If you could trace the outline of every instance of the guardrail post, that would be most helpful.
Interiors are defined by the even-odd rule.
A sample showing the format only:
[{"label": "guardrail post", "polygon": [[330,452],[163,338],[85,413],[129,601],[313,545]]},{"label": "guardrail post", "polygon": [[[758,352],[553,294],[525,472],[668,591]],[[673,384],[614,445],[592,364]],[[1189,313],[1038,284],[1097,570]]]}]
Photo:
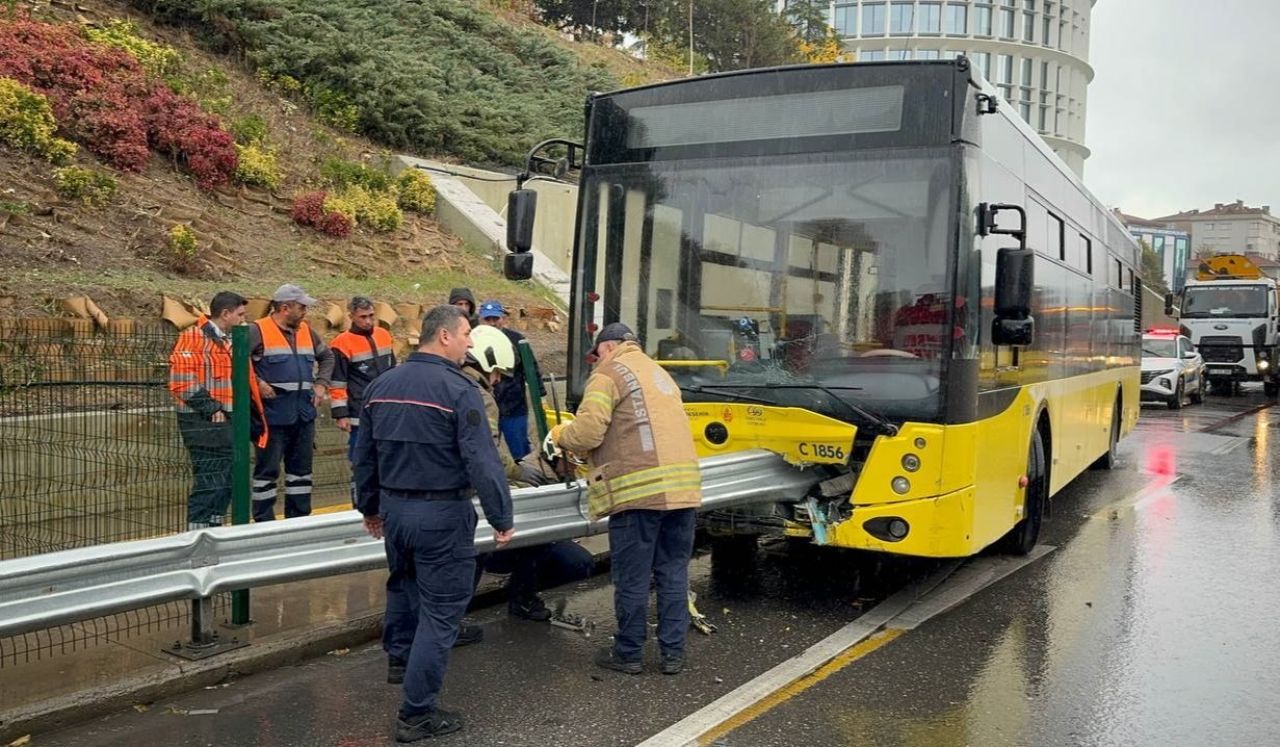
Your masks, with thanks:
[{"label": "guardrail post", "polygon": [[247,642],[242,642],[236,637],[223,641],[214,628],[215,613],[213,600],[210,596],[192,600],[191,617],[191,640],[187,644],[177,640],[173,645],[161,649],[167,653],[189,660],[200,660],[217,654],[247,646]]},{"label": "guardrail post", "polygon": [[[249,374],[250,358],[248,326],[243,325],[232,328],[233,442],[231,486],[232,490],[232,522],[236,525],[248,524],[250,516],[251,472],[251,417],[252,399]],[[231,624],[236,625],[246,625],[250,623],[250,594],[247,589],[232,591],[232,603]]]}]

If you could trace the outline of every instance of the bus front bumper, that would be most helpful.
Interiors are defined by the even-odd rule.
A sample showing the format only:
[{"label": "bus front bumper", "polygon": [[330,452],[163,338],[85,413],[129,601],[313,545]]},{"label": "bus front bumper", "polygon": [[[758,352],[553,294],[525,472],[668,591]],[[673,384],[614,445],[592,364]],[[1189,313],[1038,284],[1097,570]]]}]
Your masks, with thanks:
[{"label": "bus front bumper", "polygon": [[854,507],[851,517],[836,524],[814,524],[815,543],[826,545],[921,557],[968,557],[978,552],[991,541],[974,536],[975,503],[973,486],[950,493],[917,500]]}]

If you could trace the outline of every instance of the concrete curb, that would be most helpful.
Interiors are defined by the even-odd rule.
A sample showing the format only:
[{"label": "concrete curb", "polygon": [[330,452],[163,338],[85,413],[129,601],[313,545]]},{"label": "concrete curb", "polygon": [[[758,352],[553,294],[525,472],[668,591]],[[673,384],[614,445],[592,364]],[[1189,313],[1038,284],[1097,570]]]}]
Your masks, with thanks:
[{"label": "concrete curb", "polygon": [[349,648],[379,638],[382,626],[382,614],[378,613],[339,623],[286,632],[237,650],[202,661],[181,664],[180,670],[142,674],[101,687],[25,706],[15,711],[0,713],[0,745],[25,735],[46,732],[126,709],[138,703],[149,703],[220,682],[231,676],[240,676],[291,665],[326,653],[337,648]]}]

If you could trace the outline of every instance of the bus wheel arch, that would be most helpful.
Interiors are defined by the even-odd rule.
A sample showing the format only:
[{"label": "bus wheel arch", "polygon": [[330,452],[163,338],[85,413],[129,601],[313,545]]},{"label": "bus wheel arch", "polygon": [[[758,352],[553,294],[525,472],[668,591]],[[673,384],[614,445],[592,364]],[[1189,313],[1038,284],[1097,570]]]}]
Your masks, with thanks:
[{"label": "bus wheel arch", "polygon": [[1043,521],[1048,512],[1049,492],[1049,476],[1051,461],[1051,426],[1048,411],[1042,410],[1037,417],[1035,426],[1032,430],[1028,450],[1027,485],[1024,490],[1022,519],[1000,540],[1000,549],[1004,552],[1016,555],[1028,555],[1037,544]]},{"label": "bus wheel arch", "polygon": [[1118,390],[1116,393],[1110,425],[1108,449],[1090,467],[1096,470],[1112,470],[1118,465],[1118,444],[1123,428],[1123,409],[1124,403],[1123,392]]}]

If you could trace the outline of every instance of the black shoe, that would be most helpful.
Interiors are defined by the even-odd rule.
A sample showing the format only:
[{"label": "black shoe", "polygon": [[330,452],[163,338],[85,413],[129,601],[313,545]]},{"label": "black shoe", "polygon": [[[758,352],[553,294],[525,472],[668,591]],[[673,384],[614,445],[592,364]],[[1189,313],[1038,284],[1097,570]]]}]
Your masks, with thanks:
[{"label": "black shoe", "polygon": [[628,662],[617,657],[611,646],[598,651],[594,658],[594,662],[598,667],[631,675],[640,675],[643,670],[641,661]]},{"label": "black shoe", "polygon": [[513,599],[508,603],[509,615],[530,621],[543,622],[550,620],[552,614],[540,597],[536,594],[530,597],[522,599]]},{"label": "black shoe", "polygon": [[663,655],[661,658],[661,672],[665,675],[675,675],[682,672],[685,663],[683,654],[677,655]]},{"label": "black shoe", "polygon": [[484,632],[482,627],[478,625],[472,625],[464,624],[460,626],[459,633],[453,645],[453,649],[478,643],[482,641],[484,636]]},{"label": "black shoe", "polygon": [[403,683],[406,670],[406,662],[389,656],[388,662],[387,677],[387,683],[397,685]]},{"label": "black shoe", "polygon": [[441,709],[436,709],[428,713],[406,722],[403,718],[397,718],[396,741],[402,743],[406,743],[450,734],[463,729],[463,721],[459,714]]}]

